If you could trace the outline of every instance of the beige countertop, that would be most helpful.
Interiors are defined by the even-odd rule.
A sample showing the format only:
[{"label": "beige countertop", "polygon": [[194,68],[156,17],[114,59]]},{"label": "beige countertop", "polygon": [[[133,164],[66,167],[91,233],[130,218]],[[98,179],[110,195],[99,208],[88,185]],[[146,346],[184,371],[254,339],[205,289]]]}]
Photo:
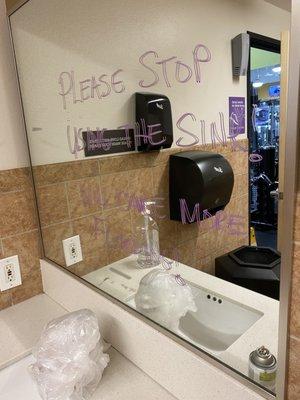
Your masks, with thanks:
[{"label": "beige countertop", "polygon": [[[54,318],[61,316],[67,311],[43,293],[24,302],[1,311],[0,316],[0,400],[36,400],[40,399],[36,388],[28,373],[27,368],[34,360],[30,354],[32,348],[38,339],[44,325]],[[103,377],[91,400],[131,400],[135,398],[145,400],[175,400],[177,399],[121,354],[111,347],[108,351],[110,358],[109,366],[105,370]],[[10,384],[13,379],[14,385]]]},{"label": "beige countertop", "polygon": [[[110,362],[108,366],[105,370],[101,380],[96,390],[90,400],[133,400],[134,398],[144,400],[176,400],[174,397],[113,348],[111,347],[108,351],[110,358]],[[34,360],[33,356],[28,356],[0,371],[0,396],[1,400],[15,400],[19,399],[26,400],[41,400],[35,383],[31,378],[28,372],[28,367]],[[14,385],[9,384],[14,378]]]},{"label": "beige countertop", "polygon": [[[204,348],[206,352],[210,353],[218,359],[247,376],[248,374],[248,361],[250,352],[262,345],[267,346],[275,356],[277,355],[278,341],[279,302],[275,300],[244,288],[225,281],[216,277],[192,268],[180,263],[175,263],[171,273],[180,274],[185,280],[196,284],[200,286],[224,297],[261,312],[264,315],[256,322],[239,338],[226,350],[222,352],[214,352]],[[138,287],[141,278],[151,270],[137,268],[136,260],[136,256],[132,255],[128,257],[88,274],[84,278],[91,283],[117,298],[123,302],[128,304],[128,300],[132,298]]]},{"label": "beige countertop", "polygon": [[1,311],[0,312],[0,369],[12,363],[29,354],[32,348],[39,338],[43,328],[49,321],[66,313],[67,311],[43,293],[30,299]]}]

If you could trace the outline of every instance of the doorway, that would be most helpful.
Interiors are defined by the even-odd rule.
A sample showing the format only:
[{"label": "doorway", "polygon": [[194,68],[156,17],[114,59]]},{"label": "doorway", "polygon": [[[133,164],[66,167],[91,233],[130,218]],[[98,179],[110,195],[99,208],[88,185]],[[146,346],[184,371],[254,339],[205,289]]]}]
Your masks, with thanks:
[{"label": "doorway", "polygon": [[281,70],[280,41],[249,32],[250,38],[250,49],[248,75],[247,83],[248,87],[248,128],[249,154],[256,156],[249,157],[249,225],[250,243],[254,245],[273,248],[277,251],[278,211],[279,152],[280,124],[280,80]]}]

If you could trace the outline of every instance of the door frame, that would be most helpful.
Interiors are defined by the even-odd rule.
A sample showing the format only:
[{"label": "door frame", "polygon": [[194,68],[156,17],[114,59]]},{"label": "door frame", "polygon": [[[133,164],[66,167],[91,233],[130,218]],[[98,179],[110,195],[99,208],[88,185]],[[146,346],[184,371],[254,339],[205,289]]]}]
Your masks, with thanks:
[{"label": "door frame", "polygon": [[285,31],[281,33],[281,68],[280,91],[280,125],[279,148],[279,166],[278,181],[279,179],[278,188],[279,195],[278,208],[278,222],[277,226],[278,230],[277,237],[277,249],[282,253],[284,239],[283,235],[284,229],[284,204],[285,200],[284,196],[286,151],[287,134],[288,112],[288,95],[289,73],[289,60],[290,54],[289,50],[290,46],[290,31]]},{"label": "door frame", "polygon": [[[262,50],[274,52],[280,54],[281,52],[281,41],[249,31],[247,31],[249,38],[249,58],[247,74],[247,134],[248,142],[249,144],[250,129],[252,122],[251,87],[251,47],[257,48]],[[248,235],[249,245],[251,245],[251,236],[250,232],[251,224],[251,216],[250,209],[251,204],[250,189],[250,162],[249,158],[250,154],[250,148],[248,144],[248,222]],[[277,239],[278,237],[278,229],[277,231]]]}]

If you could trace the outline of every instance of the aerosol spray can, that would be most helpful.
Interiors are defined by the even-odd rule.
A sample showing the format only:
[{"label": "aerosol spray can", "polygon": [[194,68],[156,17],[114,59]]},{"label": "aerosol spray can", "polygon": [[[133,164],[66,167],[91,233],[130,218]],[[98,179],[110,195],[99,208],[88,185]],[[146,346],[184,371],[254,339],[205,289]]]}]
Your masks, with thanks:
[{"label": "aerosol spray can", "polygon": [[276,380],[277,362],[275,356],[271,354],[269,350],[266,347],[262,346],[251,353],[249,357],[249,377],[272,392],[275,392]]}]

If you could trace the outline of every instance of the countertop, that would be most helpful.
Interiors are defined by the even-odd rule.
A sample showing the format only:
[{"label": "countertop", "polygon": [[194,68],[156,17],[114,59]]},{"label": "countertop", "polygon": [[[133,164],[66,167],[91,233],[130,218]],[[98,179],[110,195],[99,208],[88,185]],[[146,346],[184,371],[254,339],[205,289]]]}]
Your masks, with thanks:
[{"label": "countertop", "polygon": [[[171,272],[175,274],[179,274],[186,280],[194,283],[200,286],[224,297],[259,311],[263,313],[263,316],[226,350],[222,352],[215,352],[205,349],[204,350],[223,362],[247,376],[249,355],[253,350],[264,344],[277,357],[278,337],[279,302],[273,299],[228,282],[180,263],[175,263]],[[136,262],[136,256],[132,255],[128,257],[88,274],[84,276],[86,280],[117,298],[123,302],[128,304],[129,299],[132,298],[138,287],[141,278],[152,269],[138,269]]]},{"label": "countertop", "polygon": [[[28,372],[27,368],[34,360],[31,351],[38,339],[44,326],[51,320],[68,312],[45,294],[41,294],[19,304],[0,311],[0,400],[41,400],[37,389]],[[110,358],[109,366],[105,370],[100,384],[91,400],[131,400],[135,398],[145,400],[175,400],[177,399],[121,354],[111,347],[108,351]]]},{"label": "countertop", "polygon": [[[131,400],[135,399],[142,400],[175,400],[177,399],[159,385],[127,359],[111,347],[108,351],[111,359],[109,365],[105,370],[102,378],[98,387],[90,400]],[[36,386],[28,372],[28,367],[34,360],[33,356],[28,356],[0,371],[0,400],[41,400]]]},{"label": "countertop", "polygon": [[29,354],[32,348],[37,341],[44,326],[51,320],[68,312],[45,294],[40,294],[16,305],[0,311],[0,369],[5,367],[10,364]]}]

